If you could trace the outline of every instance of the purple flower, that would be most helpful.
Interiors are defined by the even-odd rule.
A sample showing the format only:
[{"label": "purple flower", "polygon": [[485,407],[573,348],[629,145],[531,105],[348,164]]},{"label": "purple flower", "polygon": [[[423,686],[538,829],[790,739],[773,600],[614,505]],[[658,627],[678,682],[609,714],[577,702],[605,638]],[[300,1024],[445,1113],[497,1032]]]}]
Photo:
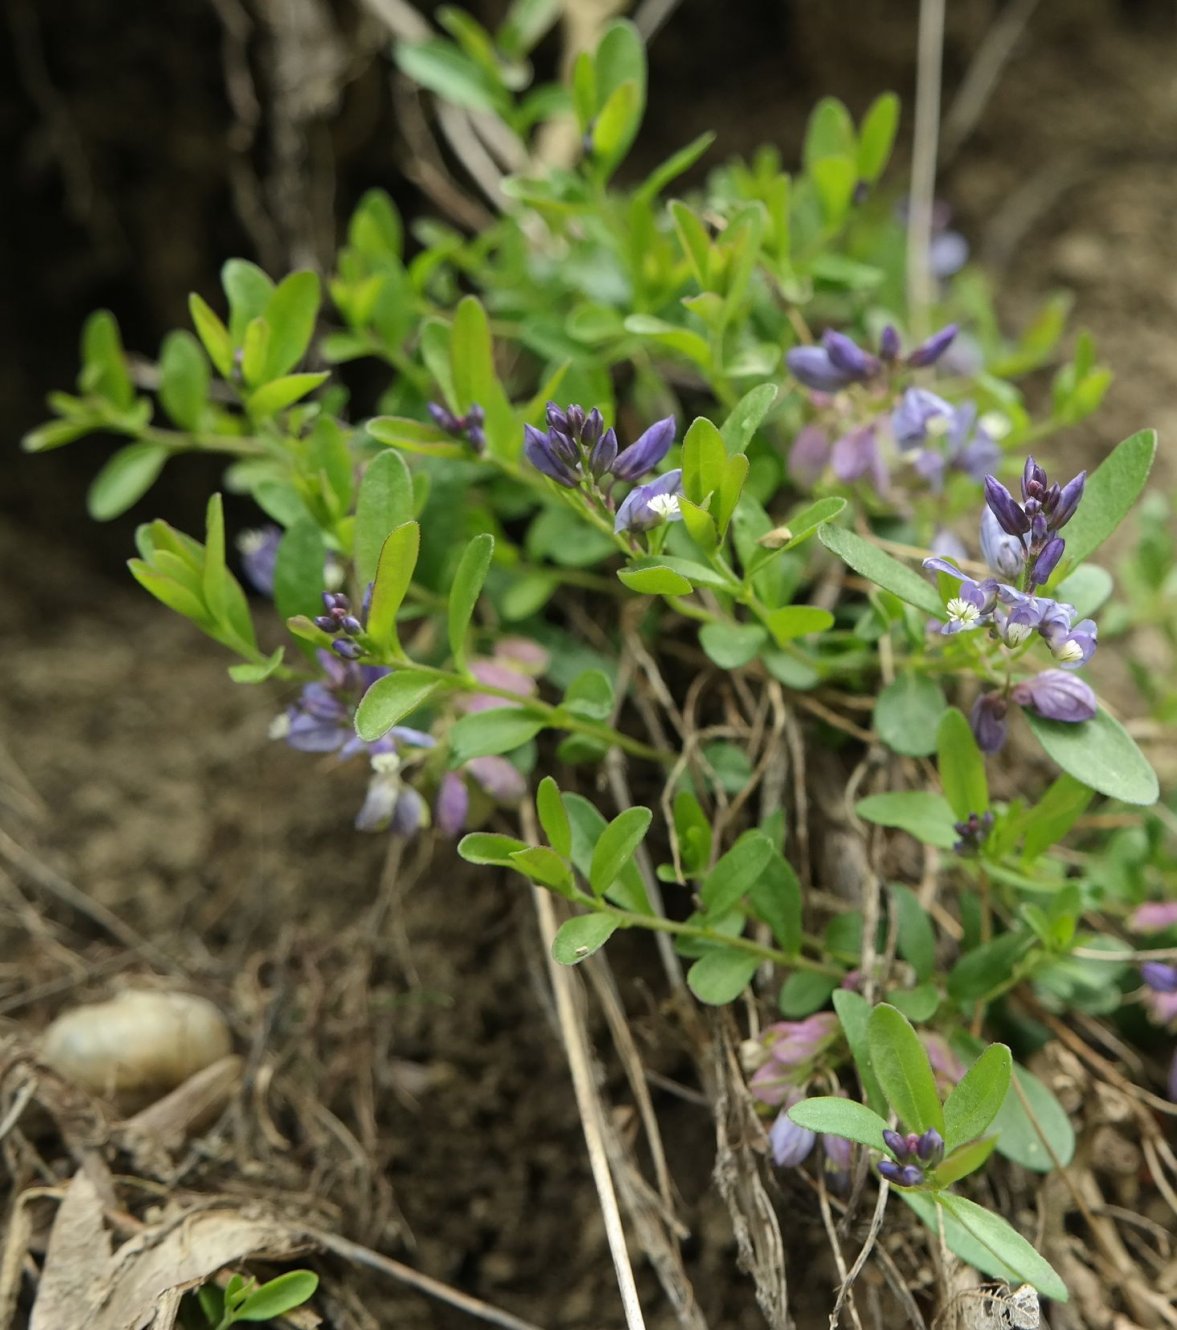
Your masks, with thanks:
[{"label": "purple flower", "polygon": [[919,1137],[915,1152],[918,1158],[924,1165],[934,1168],[944,1159],[945,1143],[943,1138],[935,1128],[929,1128]]},{"label": "purple flower", "polygon": [[953,415],[953,407],[941,397],[925,389],[915,387],[906,389],[898,407],[892,412],[891,425],[896,441],[902,449],[909,450],[925,440],[928,436],[933,421],[940,420],[947,422]]},{"label": "purple flower", "polygon": [[632,483],[654,470],[666,455],[674,441],[675,431],[675,421],[673,417],[668,417],[654,423],[632,444],[622,451],[610,465],[604,468],[619,480]]},{"label": "purple flower", "polygon": [[809,1156],[816,1142],[815,1133],[794,1123],[788,1116],[789,1109],[804,1098],[802,1091],[794,1090],[789,1095],[769,1130],[770,1147],[774,1163],[781,1168],[797,1167]]},{"label": "purple flower", "polygon": [[790,477],[794,483],[803,488],[810,488],[820,477],[830,460],[830,443],[826,432],[819,426],[811,424],[803,427],[798,433],[790,451],[788,467]]},{"label": "purple flower", "polygon": [[380,753],[371,758],[373,773],[364,802],[355,819],[356,829],[367,832],[388,831],[395,835],[411,837],[426,821],[426,807],[420,795],[413,789],[402,782],[399,773],[399,759],[395,753]]},{"label": "purple flower", "polygon": [[827,330],[823,336],[823,346],[832,365],[853,381],[865,381],[876,375],[881,367],[878,359],[858,346],[851,338],[834,330]]},{"label": "purple flower", "polygon": [[1014,581],[1021,575],[1025,562],[1025,547],[1020,537],[1008,533],[1001,525],[990,507],[986,506],[982,512],[980,527],[980,548],[986,563],[997,577]]},{"label": "purple flower", "polygon": [[260,528],[242,531],[236,541],[241,558],[242,569],[247,579],[258,592],[268,596],[273,595],[275,565],[278,549],[283,533],[278,525],[268,524]]},{"label": "purple flower", "polygon": [[456,772],[447,772],[443,777],[438,789],[434,809],[434,821],[437,828],[444,836],[451,837],[456,836],[465,826],[469,808],[469,794],[466,784]]},{"label": "purple flower", "polygon": [[827,1185],[835,1192],[844,1192],[848,1189],[853,1161],[853,1144],[845,1138],[826,1133],[821,1136],[824,1169],[827,1177]]},{"label": "purple flower", "polygon": [[986,475],[984,482],[986,502],[1002,529],[1010,535],[1016,537],[1026,534],[1030,529],[1030,519],[1015,500],[1009,490],[991,475]]},{"label": "purple flower", "polygon": [[1094,693],[1084,681],[1065,671],[1052,669],[1040,673],[1032,679],[1020,682],[1012,688],[1011,697],[1017,704],[1028,708],[1044,718],[1069,723],[1079,723],[1092,719],[1097,712],[1097,702]]},{"label": "purple flower", "polygon": [[900,335],[894,325],[889,324],[884,327],[880,338],[879,349],[879,355],[882,360],[889,364],[894,362],[900,354],[902,345]]},{"label": "purple flower", "polygon": [[937,628],[940,633],[948,635],[976,628],[991,621],[997,602],[999,586],[995,579],[988,578],[978,583],[964,574],[946,559],[934,556],[923,560],[924,570],[942,572],[961,583],[957,594],[949,599],[946,605],[948,620]]},{"label": "purple flower", "polygon": [[1140,967],[1140,976],[1144,983],[1155,992],[1163,994],[1172,994],[1177,993],[1177,966],[1171,965],[1156,961],[1144,962]]},{"label": "purple flower", "polygon": [[838,439],[833,445],[831,452],[831,468],[838,481],[848,484],[863,478],[870,478],[879,494],[886,494],[888,487],[888,473],[879,449],[874,424],[868,424]]},{"label": "purple flower", "polygon": [[1177,900],[1145,902],[1138,906],[1128,920],[1128,927],[1133,931],[1143,933],[1158,932],[1177,925]]},{"label": "purple flower", "polygon": [[536,469],[565,488],[576,488],[579,480],[573,461],[563,456],[563,450],[550,431],[545,433],[530,425],[525,425],[524,454]]},{"label": "purple flower", "polygon": [[442,404],[432,401],[426,404],[427,412],[439,429],[456,436],[464,436],[476,453],[482,452],[485,446],[485,436],[484,431],[485,413],[482,407],[476,404],[471,406],[465,415],[457,416]]},{"label": "purple flower", "polygon": [[749,1090],[760,1101],[773,1106],[781,1104],[808,1075],[812,1063],[837,1036],[839,1028],[836,1014],[828,1012],[816,1014],[802,1021],[776,1023],[765,1028],[761,1037],[768,1054],[766,1061],[749,1080]]},{"label": "purple flower", "polygon": [[967,819],[954,824],[954,828],[959,838],[953,847],[955,852],[963,856],[974,856],[978,854],[994,823],[994,814],[987,810],[982,816],[971,812]]},{"label": "purple flower", "polygon": [[1053,655],[1064,669],[1078,669],[1090,660],[1097,647],[1097,627],[1092,619],[1083,620],[1072,628],[1070,619],[1073,607],[1055,602],[1052,610],[1043,615],[1039,628]]},{"label": "purple flower", "polygon": [[1003,747],[1008,733],[1007,715],[1008,705],[1006,698],[995,690],[981,694],[975,702],[970,715],[970,723],[979,748],[985,753],[996,753]]},{"label": "purple flower", "polygon": [[852,376],[835,366],[827,349],[823,346],[799,346],[789,350],[786,355],[786,363],[791,373],[805,386],[821,392],[835,392],[854,381]]},{"label": "purple flower", "polygon": [[620,533],[627,531],[645,531],[669,521],[681,521],[680,499],[682,492],[682,469],[674,469],[643,485],[639,485],[628,494],[618,510],[615,521],[615,532]]}]

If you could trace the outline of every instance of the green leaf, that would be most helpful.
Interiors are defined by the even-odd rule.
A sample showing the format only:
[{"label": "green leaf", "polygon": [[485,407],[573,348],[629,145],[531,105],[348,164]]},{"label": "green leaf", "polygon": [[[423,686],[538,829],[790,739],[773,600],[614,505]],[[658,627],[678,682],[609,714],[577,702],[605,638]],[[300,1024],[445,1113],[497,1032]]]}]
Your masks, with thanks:
[{"label": "green leaf", "polygon": [[206,539],[202,561],[201,588],[204,601],[215,620],[223,620],[227,605],[224,519],[221,495],[217,493],[211,496],[206,507]]},{"label": "green leaf", "polygon": [[693,421],[684,439],[682,453],[683,489],[687,497],[697,504],[703,504],[709,495],[719,490],[723,481],[727,458],[727,451],[720,430],[708,419],[700,417]]},{"label": "green leaf", "polygon": [[769,926],[780,949],[791,957],[800,951],[802,928],[802,896],[800,884],[793,867],[774,849],[763,870],[747,892],[749,904],[758,917]]},{"label": "green leaf", "polygon": [[606,720],[611,713],[614,705],[614,692],[613,683],[603,671],[598,669],[589,669],[578,675],[567,688],[561,703],[562,710],[576,716],[591,720]]},{"label": "green leaf", "polygon": [[871,1013],[868,1030],[871,1065],[890,1104],[908,1131],[921,1132],[934,1128],[943,1135],[945,1127],[944,1116],[928,1057],[914,1029],[898,1010],[886,1004],[880,1004]]},{"label": "green leaf", "polygon": [[625,867],[633,858],[651,823],[653,813],[646,807],[634,807],[625,810],[610,822],[601,833],[594,848],[589,873],[589,881],[595,895],[602,896],[610,889]]},{"label": "green leaf", "polygon": [[320,303],[319,277],[312,271],[301,271],[288,275],[275,289],[266,307],[264,318],[271,331],[265,358],[264,378],[270,380],[286,374],[305,356],[310,344]]},{"label": "green leaf", "polygon": [[1038,801],[1022,818],[1019,828],[1024,835],[1023,855],[1028,860],[1033,860],[1060,841],[1088,807],[1094,792],[1083,782],[1064,772],[1055,780]]},{"label": "green leaf", "polygon": [[214,312],[200,296],[194,293],[189,296],[189,311],[198,335],[213,364],[223,378],[229,378],[233,370],[234,348],[228,330]]},{"label": "green leaf", "polygon": [[797,970],[788,976],[781,988],[778,998],[778,1005],[782,1015],[790,1019],[797,1019],[807,1017],[825,1006],[838,984],[838,977],[805,970]]},{"label": "green leaf", "polygon": [[627,568],[619,570],[617,574],[619,580],[632,591],[647,595],[681,596],[690,594],[693,589],[691,582],[685,576],[662,564],[640,568]]},{"label": "green leaf", "polygon": [[716,946],[694,962],[687,974],[687,984],[700,1001],[709,1005],[723,1005],[734,1000],[745,989],[761,963],[760,958],[743,950]]},{"label": "green leaf", "polygon": [[545,846],[534,846],[517,851],[511,855],[512,866],[532,880],[570,899],[575,895],[575,889],[571,869],[565,860],[552,849]]},{"label": "green leaf", "polygon": [[834,616],[828,611],[819,607],[792,605],[771,611],[766,617],[766,624],[778,645],[815,632],[825,631],[834,624]]},{"label": "green leaf", "polygon": [[182,330],[175,330],[166,336],[161,347],[159,396],[165,410],[174,423],[182,429],[193,431],[198,429],[208,404],[211,375],[208,362],[199,342],[192,334]]},{"label": "green leaf", "polygon": [[228,673],[233,681],[242,684],[258,684],[272,676],[282,664],[286,648],[280,646],[262,662],[243,662],[229,666]]},{"label": "green leaf", "polygon": [[326,553],[321,532],[317,524],[309,518],[302,518],[285,532],[278,547],[274,570],[274,601],[279,614],[284,620],[297,615],[304,615],[311,618],[322,612],[322,596]]},{"label": "green leaf", "polygon": [[866,1101],[876,1113],[887,1112],[887,1102],[870,1062],[869,1045],[869,1021],[872,1008],[863,996],[849,989],[837,988],[832,995],[832,1001],[851,1052]]},{"label": "green leaf", "polygon": [[900,955],[910,963],[921,984],[930,978],[935,968],[935,937],[929,917],[913,891],[908,887],[896,884],[891,886],[897,917],[897,942]]},{"label": "green leaf", "polygon": [[262,1285],[247,1296],[234,1313],[236,1321],[257,1322],[274,1319],[304,1304],[314,1295],[319,1283],[318,1276],[311,1271],[290,1271]]},{"label": "green leaf", "polygon": [[[568,816],[572,837],[570,856],[576,868],[584,877],[588,878],[595,846],[606,826],[606,819],[592,803],[579,794],[565,793],[561,797]],[[625,909],[645,914],[652,912],[640,871],[633,861],[623,867],[619,880],[605,893],[608,900]]]},{"label": "green leaf", "polygon": [[565,858],[572,858],[572,831],[568,815],[561,798],[558,786],[552,776],[545,776],[541,781],[537,790],[536,799],[537,816],[552,848]]},{"label": "green leaf", "polygon": [[710,279],[711,245],[705,226],[689,205],[680,200],[670,200],[669,208],[679,241],[696,281],[703,290],[708,289]]},{"label": "green leaf", "polygon": [[981,999],[1004,982],[1009,976],[1013,968],[1032,944],[1032,939],[1021,933],[1005,933],[967,952],[953,968],[948,978],[948,993],[955,1001],[964,1002]]},{"label": "green leaf", "polygon": [[245,401],[247,413],[255,420],[266,420],[291,406],[324,383],[330,376],[327,371],[292,374],[273,379],[253,391]]},{"label": "green leaf", "polygon": [[881,95],[874,101],[863,118],[859,133],[857,160],[858,177],[869,184],[877,181],[882,174],[890,157],[898,126],[900,106],[899,99],[894,93],[887,92]]},{"label": "green leaf", "polygon": [[1025,716],[1044,750],[1063,770],[1094,790],[1127,803],[1146,806],[1155,803],[1160,793],[1156,773],[1127,731],[1102,708],[1091,720],[1075,723],[1048,720],[1026,709]]},{"label": "green leaf", "polygon": [[754,831],[745,835],[718,861],[705,878],[700,890],[700,896],[708,912],[713,915],[721,915],[736,906],[764,871],[776,851],[770,839],[761,832]]},{"label": "green leaf", "polygon": [[972,1065],[949,1095],[944,1105],[944,1134],[946,1150],[951,1152],[981,1136],[993,1122],[1009,1092],[1013,1058],[1005,1044],[994,1044],[987,1048]]},{"label": "green leaf", "polygon": [[384,541],[377,566],[366,630],[381,651],[389,650],[399,655],[400,647],[396,621],[397,615],[411,582],[419,551],[420,527],[414,520],[397,526]]},{"label": "green leaf", "polygon": [[566,921],[558,930],[552,944],[552,956],[560,964],[573,965],[582,961],[599,949],[619,927],[619,920],[607,913],[594,913],[576,916]]},{"label": "green leaf", "polygon": [[110,457],[91,483],[87,497],[87,507],[90,517],[96,521],[108,521],[128,510],[150,489],[168,459],[169,453],[165,447],[154,443],[136,442],[121,448]]},{"label": "green leaf", "polygon": [[949,1193],[942,1193],[937,1196],[937,1203],[958,1221],[966,1231],[1006,1268],[1015,1272],[1019,1280],[1029,1283],[1042,1295],[1064,1303],[1070,1300],[1066,1285],[1050,1265],[1035,1248],[1003,1219],[964,1197]]},{"label": "green leaf", "polygon": [[464,670],[466,657],[466,634],[491,563],[495,543],[492,534],[482,532],[472,540],[466,548],[455,572],[449,595],[448,616],[448,630],[449,642],[456,670]]},{"label": "green leaf", "polygon": [[818,535],[822,544],[858,573],[891,592],[910,605],[940,619],[944,619],[944,608],[935,590],[921,575],[884,552],[878,546],[847,529],[826,525],[819,530]]},{"label": "green leaf", "polygon": [[380,738],[409,715],[425,704],[439,687],[439,682],[428,675],[416,672],[410,668],[395,671],[376,680],[366,691],[358,704],[355,721],[356,731],[363,740],[370,742]]},{"label": "green leaf", "polygon": [[989,808],[989,795],[984,760],[967,719],[958,709],[948,709],[941,718],[936,738],[939,773],[945,796],[958,820],[966,820],[972,814],[982,814]]},{"label": "green leaf", "polygon": [[929,791],[905,791],[868,796],[855,805],[856,814],[871,823],[902,829],[925,843],[946,849],[952,849],[959,837],[953,825],[956,819],[951,807],[942,796]]},{"label": "green leaf", "polygon": [[271,332],[269,325],[263,318],[258,317],[250,321],[246,328],[241,350],[241,376],[247,386],[252,387],[263,382],[265,378],[265,368]]},{"label": "green leaf", "polygon": [[1075,1134],[1069,1116],[1050,1089],[1028,1070],[1014,1063],[1013,1074],[1041,1130],[1036,1129],[1012,1083],[1000,1110],[991,1123],[991,1130],[998,1135],[997,1150],[1004,1157],[1028,1169],[1041,1173],[1051,1173],[1055,1165],[1043,1142],[1044,1135],[1062,1167],[1068,1166],[1073,1159],[1076,1145]]},{"label": "green leaf", "polygon": [[470,833],[463,837],[457,847],[459,854],[465,861],[479,865],[513,867],[511,856],[527,847],[525,843],[515,838],[497,834],[485,833]]},{"label": "green leaf", "polygon": [[837,1096],[816,1096],[803,1099],[787,1111],[789,1119],[805,1129],[818,1133],[834,1135],[879,1151],[885,1151],[882,1133],[888,1126],[887,1121],[866,1105]]},{"label": "green leaf", "polygon": [[1076,568],[1053,589],[1052,596],[1062,602],[1075,605],[1075,620],[1092,617],[1112,594],[1114,587],[1113,579],[1106,569],[1094,564],[1082,564]]},{"label": "green leaf", "polygon": [[718,136],[713,132],[708,130],[674,153],[652,171],[636,192],[636,198],[651,203],[668,184],[691,167],[707,150]]},{"label": "green leaf", "polygon": [[819,100],[810,114],[803,146],[803,161],[807,167],[824,157],[847,155],[854,155],[856,148],[856,137],[852,120],[846,106],[836,98],[828,96]]},{"label": "green leaf", "polygon": [[700,628],[699,639],[706,655],[722,669],[729,670],[739,668],[755,658],[761,648],[768,640],[768,633],[759,624],[709,623]]},{"label": "green leaf", "polygon": [[753,388],[739,400],[719,430],[728,454],[744,454],[756,430],[766,417],[776,398],[778,390],[776,384],[764,383]]},{"label": "green leaf", "polygon": [[483,111],[494,111],[499,108],[504,94],[493,83],[487,71],[451,42],[441,38],[432,38],[419,43],[397,42],[394,48],[394,58],[400,70],[416,83],[456,106]]},{"label": "green leaf", "polygon": [[241,343],[248,325],[253,319],[263,317],[275,287],[273,282],[262,269],[250,261],[236,258],[226,261],[221,270],[221,284],[228,300],[230,336],[235,343]]},{"label": "green leaf", "polygon": [[996,1137],[989,1136],[971,1141],[948,1154],[935,1171],[937,1184],[941,1186],[949,1186],[976,1171],[985,1164],[992,1154],[997,1144]]},{"label": "green leaf", "polygon": [[474,757],[503,754],[514,750],[530,740],[544,727],[544,721],[525,710],[508,706],[470,714],[459,719],[450,733],[453,766],[460,766]]},{"label": "green leaf", "polygon": [[795,548],[820,527],[839,515],[846,508],[846,499],[839,497],[828,497],[817,500],[787,520],[787,527],[790,535],[783,549],[788,550]]},{"label": "green leaf", "polygon": [[1113,532],[1135,503],[1146,483],[1156,451],[1157,439],[1155,430],[1147,429],[1138,432],[1121,442],[1087,480],[1085,492],[1074,516],[1065,528],[1066,552],[1066,568],[1073,568],[1091,555]]},{"label": "green leaf", "polygon": [[625,82],[614,89],[593,124],[591,132],[592,150],[602,173],[607,177],[622,160],[635,137],[640,124],[643,108],[641,91],[634,82]]},{"label": "green leaf", "polygon": [[936,750],[937,728],[947,709],[947,702],[941,687],[929,677],[905,670],[879,693],[874,712],[874,726],[881,740],[898,753],[909,756],[926,756]]},{"label": "green leaf", "polygon": [[602,107],[616,88],[627,82],[633,82],[640,90],[644,101],[647,76],[645,45],[638,30],[632,22],[620,18],[610,24],[597,48],[595,59],[597,90],[597,110]]},{"label": "green leaf", "polygon": [[384,541],[394,529],[411,520],[413,516],[413,487],[411,474],[401,455],[391,448],[376,455],[365,468],[358,492],[354,540],[354,552],[357,580],[364,586],[374,579]]},{"label": "green leaf", "polygon": [[135,394],[129,373],[118,324],[113,314],[104,309],[89,315],[83,328],[81,343],[83,367],[79,383],[86,392],[102,397],[118,410],[124,412],[130,409],[134,402]]},{"label": "green leaf", "polygon": [[711,347],[705,338],[691,329],[674,324],[650,315],[634,314],[626,317],[624,323],[625,330],[635,335],[649,339],[683,356],[700,366],[707,366],[711,359]]}]

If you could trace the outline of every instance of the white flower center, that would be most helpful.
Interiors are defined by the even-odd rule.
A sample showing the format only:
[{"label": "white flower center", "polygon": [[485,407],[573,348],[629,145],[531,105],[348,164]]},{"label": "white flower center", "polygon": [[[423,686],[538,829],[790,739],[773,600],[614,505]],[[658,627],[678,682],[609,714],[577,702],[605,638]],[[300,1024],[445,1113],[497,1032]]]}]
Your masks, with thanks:
[{"label": "white flower center", "polygon": [[1070,638],[1060,648],[1053,652],[1055,659],[1066,662],[1073,662],[1080,661],[1083,656],[1082,646],[1076,641]]},{"label": "white flower center", "polygon": [[241,532],[236,543],[240,552],[245,555],[255,554],[266,546],[268,538],[266,532],[259,529],[248,529]]},{"label": "white flower center", "polygon": [[290,718],[285,712],[273,718],[267,733],[271,740],[279,740],[284,738],[289,734],[291,727]]},{"label": "white flower center", "polygon": [[680,510],[679,496],[672,494],[664,494],[651,497],[648,505],[651,511],[664,519],[668,519],[673,515],[678,514]]},{"label": "white flower center", "polygon": [[373,755],[370,759],[370,763],[372,770],[380,775],[386,776],[395,774],[400,766],[400,759],[398,754],[394,752],[386,752]]},{"label": "white flower center", "polygon": [[947,604],[946,608],[950,619],[957,622],[972,623],[978,620],[980,616],[980,610],[975,604],[962,598],[952,598]]},{"label": "white flower center", "polygon": [[1006,629],[1006,641],[1009,646],[1018,646],[1028,638],[1033,630],[1030,625],[1019,622],[1010,622]]}]

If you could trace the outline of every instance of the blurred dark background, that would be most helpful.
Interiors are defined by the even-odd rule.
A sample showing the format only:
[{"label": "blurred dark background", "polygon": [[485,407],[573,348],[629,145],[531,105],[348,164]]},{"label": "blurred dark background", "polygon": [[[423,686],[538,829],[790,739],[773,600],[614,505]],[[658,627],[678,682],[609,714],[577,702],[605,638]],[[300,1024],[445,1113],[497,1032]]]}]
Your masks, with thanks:
[{"label": "blurred dark background", "polygon": [[[233,254],[254,258],[275,275],[307,263],[329,272],[335,234],[365,187],[387,187],[409,217],[437,209],[421,189],[404,108],[412,95],[389,61],[392,25],[415,17],[402,0],[130,0],[113,7],[95,0],[5,0],[6,36],[0,45],[0,142],[7,184],[0,222],[0,418],[3,424],[0,509],[8,519],[55,535],[104,572],[117,573],[145,511],[193,522],[218,468],[204,459],[175,464],[141,508],[106,529],[93,527],[84,511],[85,487],[112,445],[91,441],[35,458],[19,453],[20,434],[43,418],[44,393],[74,384],[78,330],[88,311],[105,305],[117,314],[129,349],[153,356],[165,331],[186,324],[186,295],[195,289],[217,304],[219,266]],[[991,262],[1012,319],[1052,285],[1075,289],[1080,319],[1092,327],[1122,378],[1106,409],[1128,429],[1161,422],[1177,385],[1172,348],[1177,297],[1172,229],[1177,161],[1177,6],[1167,0],[948,0],[944,65],[947,152],[938,187],[980,259]],[[705,128],[720,131],[709,162],[771,142],[794,160],[808,110],[821,94],[840,95],[857,113],[887,87],[901,93],[909,133],[918,5],[911,0],[684,0],[671,7],[652,43],[649,117],[628,169],[636,173]],[[558,29],[536,52],[541,74],[550,74],[560,56]],[[490,24],[505,4],[474,0],[472,11]],[[992,86],[976,97],[967,89],[988,64]]]}]

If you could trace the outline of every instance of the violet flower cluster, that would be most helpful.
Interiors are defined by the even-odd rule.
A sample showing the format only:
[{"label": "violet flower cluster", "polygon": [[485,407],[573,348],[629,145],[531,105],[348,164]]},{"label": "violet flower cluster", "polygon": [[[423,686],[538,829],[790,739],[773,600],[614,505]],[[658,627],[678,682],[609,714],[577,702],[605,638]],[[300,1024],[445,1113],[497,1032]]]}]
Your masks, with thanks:
[{"label": "violet flower cluster", "polygon": [[[1177,1030],[1177,966],[1158,961],[1149,961],[1140,966],[1140,976],[1145,986],[1143,1000],[1152,1022],[1172,1030]],[[1177,1049],[1175,1049],[1170,1064],[1167,1082],[1167,1091],[1170,1099],[1177,1104]]]},{"label": "violet flower cluster", "polygon": [[986,627],[991,639],[1012,650],[1023,648],[1037,636],[1060,667],[980,695],[970,717],[979,746],[988,753],[1002,748],[1008,732],[1007,715],[1011,704],[1027,708],[1048,719],[1072,723],[1087,721],[1097,713],[1097,699],[1088,684],[1071,673],[1089,662],[1097,647],[1097,627],[1091,619],[1078,620],[1074,605],[1034,594],[1056,569],[1066,544],[1060,532],[1076,510],[1084,492],[1086,473],[1081,472],[1064,486],[1050,483],[1044,470],[1031,456],[1024,465],[1021,503],[991,474],[985,478],[986,507],[981,517],[980,549],[993,575],[976,581],[947,559],[936,555],[924,561],[924,569],[946,575],[959,585],[946,604],[947,620],[936,631],[949,636]]},{"label": "violet flower cluster", "polygon": [[430,401],[426,408],[431,418],[440,429],[456,437],[465,439],[475,453],[480,454],[484,451],[486,442],[484,433],[485,415],[483,408],[474,404],[464,415],[458,416],[442,404]]},{"label": "violet flower cluster", "polygon": [[884,1130],[882,1139],[895,1158],[884,1158],[877,1165],[880,1175],[894,1185],[911,1188],[921,1186],[927,1180],[927,1176],[944,1158],[945,1143],[940,1133],[933,1127],[920,1134],[914,1133],[902,1134],[893,1130]]},{"label": "violet flower cluster", "polygon": [[[866,351],[845,333],[826,330],[819,345],[794,347],[785,358],[792,375],[809,389],[820,420],[801,429],[790,453],[789,472],[798,485],[812,486],[828,468],[836,481],[847,484],[866,479],[880,495],[889,492],[893,462],[905,462],[936,493],[943,488],[948,471],[961,471],[979,482],[1000,458],[999,446],[978,420],[974,403],[955,406],[928,389],[901,385],[902,373],[932,366],[945,355],[958,333],[955,325],[947,325],[903,357],[899,333],[889,325],[882,333],[877,354]],[[854,396],[843,391],[856,386],[865,390]]]},{"label": "violet flower cluster", "polygon": [[[560,408],[550,401],[546,407],[547,431],[525,425],[524,453],[532,466],[564,488],[580,490],[588,500],[612,518],[615,532],[645,531],[668,521],[680,521],[681,469],[672,470],[644,484],[637,483],[656,469],[674,443],[675,423],[672,416],[655,422],[633,443],[620,451],[615,428],[606,428],[599,408],[588,410],[576,405]],[[616,509],[610,491],[617,481],[636,486]]]},{"label": "violet flower cluster", "polygon": [[[817,1142],[817,1134],[793,1122],[788,1115],[789,1109],[806,1097],[806,1087],[813,1074],[815,1061],[838,1037],[840,1027],[835,1013],[822,1012],[800,1021],[784,1021],[768,1026],[762,1033],[760,1055],[765,1059],[749,1080],[749,1090],[760,1102],[780,1109],[769,1130],[770,1149],[774,1163],[781,1168],[797,1167],[809,1157]],[[823,1133],[821,1142],[828,1185],[834,1190],[845,1190],[848,1185],[852,1159],[852,1144],[844,1138]]]}]

